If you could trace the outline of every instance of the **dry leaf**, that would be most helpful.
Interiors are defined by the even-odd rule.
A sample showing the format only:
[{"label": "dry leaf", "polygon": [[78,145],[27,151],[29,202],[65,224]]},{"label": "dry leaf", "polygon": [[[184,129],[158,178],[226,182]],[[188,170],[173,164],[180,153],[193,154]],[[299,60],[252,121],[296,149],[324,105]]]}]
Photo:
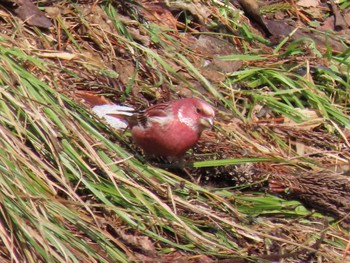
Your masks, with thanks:
[{"label": "dry leaf", "polygon": [[318,7],[320,3],[319,0],[301,0],[297,2],[297,5],[304,7]]},{"label": "dry leaf", "polygon": [[318,112],[316,110],[304,109],[295,109],[300,113],[302,113],[306,118],[307,116],[307,120],[301,123],[297,123],[287,117],[285,117],[284,123],[285,125],[294,127],[300,130],[311,130],[320,125],[324,122],[324,119],[320,117],[319,116]]},{"label": "dry leaf", "polygon": [[91,107],[98,105],[111,104],[112,104],[110,101],[103,96],[100,96],[96,93],[88,91],[80,90],[82,91],[77,91],[73,94],[77,97],[83,99],[84,103],[88,104]]},{"label": "dry leaf", "polygon": [[15,11],[16,14],[23,20],[30,25],[39,27],[44,28],[48,28],[52,26],[53,25],[51,21],[45,16],[45,13],[39,10],[36,5],[35,5],[29,0],[18,0],[17,3],[19,6]]},{"label": "dry leaf", "polygon": [[135,234],[130,234],[125,231],[121,229],[113,228],[114,230],[119,236],[122,240],[131,246],[133,246],[138,249],[142,251],[145,254],[149,256],[158,254],[156,252],[156,251],[155,247],[153,243],[150,239],[150,238],[146,236],[142,236]]},{"label": "dry leaf", "polygon": [[40,52],[35,54],[40,57],[51,58],[56,58],[66,60],[71,60],[77,57],[77,55],[75,54],[70,53],[66,52]]}]

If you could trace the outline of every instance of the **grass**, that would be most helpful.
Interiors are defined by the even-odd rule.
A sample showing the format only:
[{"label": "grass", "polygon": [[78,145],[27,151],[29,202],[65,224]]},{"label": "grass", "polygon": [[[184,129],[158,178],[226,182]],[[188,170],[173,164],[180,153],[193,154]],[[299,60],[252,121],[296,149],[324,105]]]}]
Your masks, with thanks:
[{"label": "grass", "polygon": [[[231,146],[248,149],[248,156],[222,158],[218,155],[211,159],[194,161],[193,166],[198,169],[228,167],[250,163],[275,163],[315,168],[323,163],[316,158],[306,158],[290,148],[283,136],[267,126],[262,134],[252,130],[232,131],[224,126],[236,112],[242,122],[250,125],[257,106],[267,106],[275,117],[283,116],[297,123],[304,123],[311,118],[295,108],[314,110],[321,115],[325,123],[324,133],[340,136],[339,131],[348,127],[349,51],[336,55],[328,54],[332,70],[321,71],[319,77],[302,78],[294,71],[299,68],[309,70],[320,54],[310,45],[313,53],[306,64],[294,58],[307,56],[301,41],[282,45],[272,56],[264,53],[221,56],[222,61],[240,60],[246,63],[242,69],[225,75],[223,81],[214,84],[193,60],[191,45],[181,39],[183,33],[156,23],[142,23],[137,20],[148,15],[127,14],[106,1],[95,6],[94,12],[112,21],[111,25],[93,23],[85,13],[93,6],[64,3],[73,15],[62,14],[55,19],[56,25],[51,33],[22,26],[16,17],[9,16],[1,23],[8,28],[17,30],[11,36],[1,32],[0,55],[0,172],[0,219],[1,257],[4,262],[126,262],[174,256],[177,250],[188,255],[207,256],[213,258],[239,258],[259,262],[271,260],[265,256],[273,251],[277,254],[299,251],[296,256],[316,252],[318,259],[330,262],[341,261],[348,243],[347,232],[335,223],[328,225],[332,218],[308,209],[297,200],[286,200],[266,193],[239,190],[251,185],[242,185],[220,188],[199,185],[186,180],[182,176],[143,162],[125,134],[112,130],[83,107],[74,95],[75,89],[101,89],[108,94],[119,96],[116,100],[135,105],[144,104],[145,98],[159,98],[168,92],[174,95],[190,92],[216,104],[219,113],[216,130]],[[237,38],[233,33],[245,32],[241,37],[243,50],[251,45],[264,46],[264,42],[252,42],[255,34],[246,26],[241,26],[233,9],[214,2],[206,5],[214,11],[218,4],[221,10],[213,13],[213,26],[223,20],[232,31],[224,34]],[[114,85],[121,73],[114,66],[120,59],[134,65],[134,72],[124,84]],[[71,59],[45,57],[45,52],[61,52],[67,50],[76,56]],[[136,39],[133,25],[153,44],[148,46]],[[48,44],[45,51],[29,43],[33,39]],[[341,151],[326,159],[331,163],[339,163]],[[292,68],[286,68],[278,59],[290,62]],[[192,29],[195,22],[188,20],[187,30]],[[270,144],[266,144],[266,138],[277,138]],[[85,35],[79,32],[78,27],[86,29]],[[204,88],[198,91],[196,83],[202,84]],[[29,41],[18,41],[23,38]]]}]

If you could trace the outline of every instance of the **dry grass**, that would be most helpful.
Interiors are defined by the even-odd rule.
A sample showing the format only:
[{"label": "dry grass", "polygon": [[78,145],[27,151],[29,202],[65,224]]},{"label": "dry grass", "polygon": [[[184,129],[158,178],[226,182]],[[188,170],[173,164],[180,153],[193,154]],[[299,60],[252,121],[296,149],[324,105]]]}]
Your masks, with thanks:
[{"label": "dry grass", "polygon": [[[101,1],[93,3],[58,2],[45,8],[55,25],[48,30],[28,26],[6,9],[2,8],[0,55],[0,157],[0,254],[2,262],[88,262],[173,261],[200,262],[222,259],[262,262],[278,261],[283,262],[346,262],[349,242],[348,232],[339,222],[348,222],[346,205],[339,213],[304,202],[320,210],[307,209],[300,201],[283,199],[268,192],[272,184],[283,187],[282,174],[290,176],[316,174],[327,168],[330,173],[345,168],[350,157],[348,137],[349,80],[347,74],[349,67],[348,49],[342,53],[332,54],[329,49],[322,55],[311,41],[283,42],[273,49],[251,28],[241,23],[235,10],[217,1],[190,3],[172,3],[172,10],[148,1],[142,3]],[[196,96],[204,98],[215,106],[218,114],[215,131],[206,133],[199,145],[186,159],[192,164],[189,171],[199,183],[190,182],[183,171],[162,169],[144,161],[126,133],[112,130],[90,113],[75,94],[76,90],[93,91],[105,96],[112,101],[141,108],[149,104],[183,96]],[[310,73],[321,60],[334,71],[322,68]],[[216,53],[208,47],[211,42],[224,47]],[[242,55],[238,51],[249,49],[260,51]],[[202,67],[203,60],[211,61],[210,67]],[[295,185],[291,184],[282,191],[295,190]],[[199,35],[205,36],[199,44]],[[298,70],[306,71],[302,77]]]}]

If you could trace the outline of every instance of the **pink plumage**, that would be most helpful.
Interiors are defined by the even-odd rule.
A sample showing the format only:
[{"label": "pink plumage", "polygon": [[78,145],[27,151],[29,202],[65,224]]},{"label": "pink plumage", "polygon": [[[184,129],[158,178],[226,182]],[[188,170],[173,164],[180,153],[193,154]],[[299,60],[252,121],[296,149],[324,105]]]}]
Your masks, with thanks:
[{"label": "pink plumage", "polygon": [[149,108],[143,112],[132,116],[129,121],[129,126],[135,143],[143,149],[145,153],[158,156],[165,156],[182,157],[198,140],[203,130],[212,126],[215,113],[212,107],[207,103],[202,100],[194,98],[187,98],[172,101],[156,105]]},{"label": "pink plumage", "polygon": [[213,108],[207,103],[202,100],[194,98],[185,98],[171,101],[155,105],[150,107],[144,111],[138,113],[134,113],[131,108],[113,104],[96,105],[93,110],[99,117],[104,118],[112,126],[116,128],[129,127],[135,142],[148,155],[172,157],[181,157],[198,141],[203,130],[212,126],[215,115]]}]

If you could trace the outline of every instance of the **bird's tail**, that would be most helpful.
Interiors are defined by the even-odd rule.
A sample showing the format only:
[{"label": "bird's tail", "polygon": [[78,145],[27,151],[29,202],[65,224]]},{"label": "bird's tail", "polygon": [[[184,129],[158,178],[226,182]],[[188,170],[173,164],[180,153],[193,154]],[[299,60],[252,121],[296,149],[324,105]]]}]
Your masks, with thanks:
[{"label": "bird's tail", "polygon": [[105,104],[103,105],[98,105],[93,107],[92,110],[98,117],[103,118],[105,119],[108,124],[114,128],[119,129],[124,129],[128,127],[128,118],[134,114],[135,110],[131,107],[114,104]]},{"label": "bird's tail", "polygon": [[124,129],[128,127],[128,119],[136,112],[133,108],[126,106],[119,105],[111,103],[110,101],[103,96],[100,96],[96,93],[89,91],[78,91],[74,94],[83,100],[84,103],[91,107],[93,112],[100,118],[105,119],[108,124],[114,128],[119,129]]}]

